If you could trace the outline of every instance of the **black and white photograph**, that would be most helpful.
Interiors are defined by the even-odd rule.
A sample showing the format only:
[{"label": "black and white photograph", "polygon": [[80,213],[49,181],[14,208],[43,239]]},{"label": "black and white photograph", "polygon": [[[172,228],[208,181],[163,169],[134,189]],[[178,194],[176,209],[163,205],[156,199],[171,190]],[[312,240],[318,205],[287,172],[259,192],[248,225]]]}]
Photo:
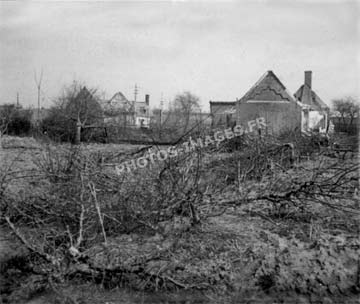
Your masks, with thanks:
[{"label": "black and white photograph", "polygon": [[75,0],[1,0],[0,5],[0,304],[360,304],[360,196],[359,187],[360,33],[360,1],[356,0],[197,0],[121,0],[117,1]]}]

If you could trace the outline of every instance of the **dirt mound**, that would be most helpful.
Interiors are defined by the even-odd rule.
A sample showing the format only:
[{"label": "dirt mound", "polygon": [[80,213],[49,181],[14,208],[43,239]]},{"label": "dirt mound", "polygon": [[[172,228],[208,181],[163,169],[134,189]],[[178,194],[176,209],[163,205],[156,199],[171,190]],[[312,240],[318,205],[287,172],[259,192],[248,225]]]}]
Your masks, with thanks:
[{"label": "dirt mound", "polygon": [[341,236],[331,237],[323,235],[321,238],[311,243],[304,243],[296,239],[285,241],[278,236],[272,240],[274,247],[264,256],[260,266],[255,273],[255,277],[259,285],[264,289],[279,292],[292,290],[302,294],[333,295],[346,294],[359,292],[358,277],[358,257],[360,254],[360,242],[356,239],[349,239]]}]

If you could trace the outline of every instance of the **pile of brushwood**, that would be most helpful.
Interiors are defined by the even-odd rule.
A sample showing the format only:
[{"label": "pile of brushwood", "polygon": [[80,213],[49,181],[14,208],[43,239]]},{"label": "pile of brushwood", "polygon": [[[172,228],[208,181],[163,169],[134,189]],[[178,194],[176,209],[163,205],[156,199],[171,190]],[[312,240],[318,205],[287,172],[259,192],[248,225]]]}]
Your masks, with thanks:
[{"label": "pile of brushwood", "polygon": [[[299,152],[294,143],[242,136],[231,153],[225,144],[215,147],[197,148],[162,162],[157,162],[148,167],[120,174],[110,166],[111,159],[92,152],[84,146],[62,146],[48,145],[34,159],[38,171],[22,177],[31,179],[33,187],[41,187],[42,191],[26,190],[20,195],[9,190],[11,183],[20,177],[10,167],[2,168],[0,190],[1,223],[21,242],[28,252],[25,256],[12,258],[1,266],[7,283],[5,293],[9,302],[50,288],[58,292],[61,285],[67,282],[88,281],[107,287],[126,286],[142,290],[165,290],[186,289],[211,290],[217,294],[254,291],[292,291],[302,294],[312,293],[337,295],[359,293],[359,271],[357,260],[360,250],[360,244],[356,237],[358,230],[358,164],[352,160],[329,159],[320,155],[313,161],[299,161]],[[260,227],[245,231],[247,236],[253,234],[253,238],[247,240],[239,234],[240,224],[218,225],[229,213],[247,223],[246,230],[255,219]],[[123,154],[123,160],[130,160],[136,155],[147,155],[145,149]]]}]

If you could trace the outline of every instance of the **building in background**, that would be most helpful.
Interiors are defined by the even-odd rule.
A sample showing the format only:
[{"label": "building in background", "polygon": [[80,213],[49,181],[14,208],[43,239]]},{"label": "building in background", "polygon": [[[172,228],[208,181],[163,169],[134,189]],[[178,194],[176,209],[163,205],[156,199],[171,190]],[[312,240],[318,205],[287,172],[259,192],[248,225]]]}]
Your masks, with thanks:
[{"label": "building in background", "polygon": [[304,84],[298,89],[294,95],[297,101],[301,102],[303,110],[302,113],[302,131],[305,132],[313,131],[317,131],[321,133],[325,133],[328,131],[330,119],[330,109],[312,89],[312,71],[305,71]]},{"label": "building in background", "polygon": [[150,123],[150,95],[145,95],[145,101],[130,101],[125,97],[123,93],[118,92],[113,95],[112,99],[106,100],[101,102],[104,113],[104,122],[107,124],[113,124],[124,127],[135,128],[148,128]]},{"label": "building in background", "polygon": [[145,96],[145,100],[143,101],[135,101],[134,103],[135,121],[135,125],[136,127],[145,128],[149,128],[150,124],[150,95],[146,94]]},{"label": "building in background", "polygon": [[293,96],[274,73],[273,71],[267,71],[249,90],[245,95],[236,101],[220,102],[222,101],[210,101],[210,108],[212,116],[212,127],[216,128],[220,127],[224,128],[233,126],[235,123],[245,125],[251,120],[255,120],[261,117],[265,119],[266,123],[266,128],[262,132],[269,134],[277,135],[288,132],[318,132],[323,133],[328,132],[329,126],[329,117],[330,109],[312,89],[312,71],[305,71],[305,79],[304,83]]},{"label": "building in background", "polygon": [[184,132],[197,128],[210,128],[211,122],[211,114],[206,112],[199,112],[181,113],[180,111],[172,109],[173,110],[167,110],[155,109],[151,111],[151,127],[158,127],[160,126],[164,129],[180,129]]},{"label": "building in background", "polygon": [[287,132],[300,131],[301,129],[301,117],[302,107],[288,91],[285,86],[272,71],[267,71],[243,97],[238,100],[237,105],[237,113],[236,118],[237,124],[245,124],[249,121],[261,117],[266,119],[266,126],[265,133],[276,135]]},{"label": "building in background", "polygon": [[224,128],[231,127],[235,122],[236,124],[236,101],[210,101],[210,103],[211,124],[213,128]]},{"label": "building in background", "polygon": [[113,124],[124,127],[131,126],[135,125],[135,121],[134,117],[135,115],[132,102],[127,99],[123,94],[124,93],[120,92],[115,93],[112,98],[108,100],[102,101],[101,105],[102,105],[104,112],[104,122],[107,124]]}]

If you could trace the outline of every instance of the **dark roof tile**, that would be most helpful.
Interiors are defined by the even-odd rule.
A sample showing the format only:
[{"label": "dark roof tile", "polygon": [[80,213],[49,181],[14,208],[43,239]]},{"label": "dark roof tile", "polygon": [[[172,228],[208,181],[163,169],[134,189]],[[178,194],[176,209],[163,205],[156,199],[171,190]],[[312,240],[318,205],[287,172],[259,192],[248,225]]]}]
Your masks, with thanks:
[{"label": "dark roof tile", "polygon": [[250,99],[254,100],[275,101],[281,101],[286,100],[290,102],[296,102],[286,88],[278,78],[272,71],[268,71],[256,82],[254,86],[250,88],[250,89],[240,100],[240,102],[245,102]]},{"label": "dark roof tile", "polygon": [[321,99],[317,94],[306,85],[303,84],[296,92],[294,95],[295,98],[302,103],[311,106],[314,110],[319,109],[324,110],[328,110],[329,106],[324,102]]}]

